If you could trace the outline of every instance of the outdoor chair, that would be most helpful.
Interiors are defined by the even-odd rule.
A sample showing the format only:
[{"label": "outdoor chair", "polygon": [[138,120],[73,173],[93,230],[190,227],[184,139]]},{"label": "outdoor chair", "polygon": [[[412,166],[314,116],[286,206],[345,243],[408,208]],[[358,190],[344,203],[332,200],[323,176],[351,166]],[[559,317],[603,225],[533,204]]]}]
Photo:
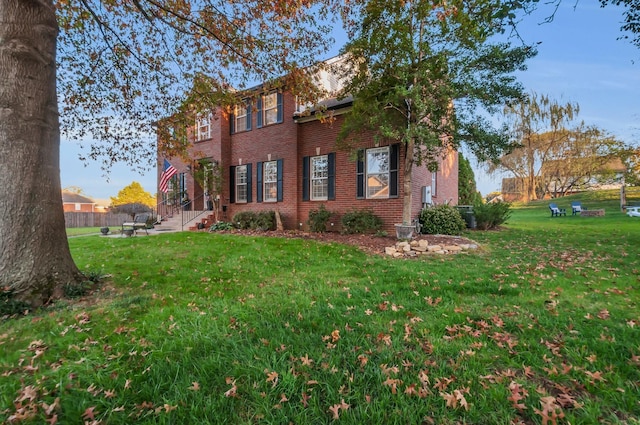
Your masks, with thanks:
[{"label": "outdoor chair", "polygon": [[125,234],[125,230],[131,230],[132,235],[137,234],[137,229],[144,229],[146,234],[148,235],[147,227],[146,224],[150,214],[136,214],[133,221],[127,222],[122,223],[122,233]]},{"label": "outdoor chair", "polygon": [[549,204],[549,208],[551,211],[551,216],[554,217],[558,217],[562,215],[566,215],[566,209],[564,208],[559,208],[556,203],[551,203]]},{"label": "outdoor chair", "polygon": [[587,210],[587,208],[582,206],[580,201],[575,201],[571,203],[572,211],[572,215],[575,215],[582,212],[583,210]]}]

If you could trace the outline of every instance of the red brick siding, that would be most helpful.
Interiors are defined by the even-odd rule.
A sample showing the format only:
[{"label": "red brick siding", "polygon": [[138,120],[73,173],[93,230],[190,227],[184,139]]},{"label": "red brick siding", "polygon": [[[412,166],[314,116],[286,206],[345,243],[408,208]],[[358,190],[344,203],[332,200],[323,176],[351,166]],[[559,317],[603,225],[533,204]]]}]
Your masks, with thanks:
[{"label": "red brick siding", "polygon": [[[331,228],[339,231],[341,214],[354,209],[370,209],[385,222],[384,230],[393,231],[393,223],[400,223],[402,218],[402,204],[404,148],[400,148],[398,176],[399,197],[386,199],[356,199],[356,163],[349,152],[336,150],[337,135],[344,117],[339,115],[331,124],[312,121],[298,124],[292,119],[295,109],[295,98],[285,92],[283,103],[284,111],[282,123],[256,128],[257,120],[256,110],[252,115],[252,130],[230,135],[228,115],[220,110],[213,122],[212,139],[194,143],[190,152],[191,158],[212,158],[220,161],[223,173],[221,204],[227,206],[226,220],[231,220],[236,213],[243,211],[279,210],[286,229],[308,228],[307,221],[310,210],[317,209],[323,203],[328,210],[336,212],[331,221],[335,225]],[[302,201],[302,163],[304,156],[318,156],[318,149],[321,156],[335,151],[335,201]],[[283,159],[283,202],[257,202],[257,162],[269,161],[269,153],[272,161]],[[458,203],[457,181],[458,165],[457,152],[453,151],[441,161],[437,184],[437,193],[432,200],[437,203],[449,202]],[[229,188],[229,182],[235,178],[230,175],[230,166],[237,166],[241,164],[252,164],[252,184],[251,191],[252,203],[231,203]],[[421,190],[422,186],[431,186],[431,173],[424,167],[414,166],[413,175],[412,217],[417,217],[422,207]],[[203,191],[194,187],[193,177],[188,173],[187,182],[190,199],[196,199]],[[187,172],[187,163],[174,157],[170,162],[181,172]],[[360,147],[365,148],[374,148],[373,137],[364,135]],[[158,180],[162,171],[162,158],[158,160]]]}]

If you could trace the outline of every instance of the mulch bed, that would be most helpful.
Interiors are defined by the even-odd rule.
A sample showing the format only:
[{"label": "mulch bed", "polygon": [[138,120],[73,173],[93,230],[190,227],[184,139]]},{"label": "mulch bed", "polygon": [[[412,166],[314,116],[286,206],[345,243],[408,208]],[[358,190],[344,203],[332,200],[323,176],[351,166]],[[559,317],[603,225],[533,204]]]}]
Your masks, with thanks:
[{"label": "mulch bed", "polygon": [[[394,246],[398,241],[395,237],[389,236],[381,236],[370,234],[344,234],[337,232],[314,233],[294,230],[276,231],[267,231],[233,230],[225,233],[261,236],[291,238],[305,239],[328,243],[338,243],[356,246],[365,252],[372,254],[384,255],[385,247]],[[447,245],[474,244],[474,241],[461,237],[456,236],[438,235],[425,235],[421,234],[413,237],[417,240],[427,240],[430,245]]]}]

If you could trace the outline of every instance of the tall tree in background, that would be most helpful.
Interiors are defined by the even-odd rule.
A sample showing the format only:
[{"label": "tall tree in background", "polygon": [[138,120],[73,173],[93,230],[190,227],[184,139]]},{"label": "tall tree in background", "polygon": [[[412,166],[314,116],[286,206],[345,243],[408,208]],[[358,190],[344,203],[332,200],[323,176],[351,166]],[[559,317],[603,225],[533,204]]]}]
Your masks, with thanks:
[{"label": "tall tree in background", "polygon": [[125,204],[139,203],[153,208],[156,204],[156,197],[145,190],[139,182],[134,181],[119,191],[116,197],[110,197],[111,205],[115,207]]},{"label": "tall tree in background", "polygon": [[518,10],[510,9],[515,4],[494,0],[451,1],[397,0],[362,0],[348,3],[351,8],[345,13],[350,41],[344,49],[349,62],[345,92],[354,96],[353,111],[347,115],[340,134],[340,143],[349,147],[363,129],[373,130],[378,138],[402,142],[405,146],[403,200],[403,224],[411,224],[412,185],[412,169],[414,164],[426,164],[430,170],[436,171],[440,158],[451,149],[466,141],[471,151],[481,158],[497,157],[508,145],[507,139],[478,113],[480,109],[492,111],[507,102],[514,102],[522,97],[522,89],[513,76],[514,71],[524,69],[525,60],[535,54],[532,48],[493,41]]},{"label": "tall tree in background", "polygon": [[[329,29],[319,26],[318,16],[309,12],[320,0],[266,2],[259,0],[181,0],[166,2],[147,0],[1,0],[0,6],[0,177],[0,288],[8,288],[20,299],[38,305],[61,295],[63,284],[83,279],[71,258],[67,242],[62,205],[59,163],[60,133],[61,126],[67,137],[97,140],[88,157],[101,158],[105,167],[116,160],[146,167],[155,163],[155,150],[143,136],[153,134],[151,124],[174,113],[188,92],[196,113],[227,100],[232,83],[239,88],[280,75],[290,75],[288,82],[295,93],[314,95],[312,87],[300,68],[316,62],[317,54],[326,50]],[[329,15],[333,12],[328,6],[313,9]]]},{"label": "tall tree in background", "polygon": [[469,160],[464,157],[462,153],[459,153],[458,158],[459,163],[458,168],[458,204],[465,205],[473,205],[477,202],[481,201],[481,197],[478,193],[476,185],[475,176]]},{"label": "tall tree in background", "polygon": [[511,173],[522,186],[522,196],[524,201],[537,200],[541,182],[542,166],[553,157],[554,149],[567,141],[569,136],[566,127],[578,114],[579,108],[577,104],[569,102],[563,105],[545,95],[531,94],[526,100],[507,106],[504,111],[507,125],[510,130],[512,140],[518,147],[502,157],[496,162],[489,162],[489,172],[495,172],[499,170]]}]

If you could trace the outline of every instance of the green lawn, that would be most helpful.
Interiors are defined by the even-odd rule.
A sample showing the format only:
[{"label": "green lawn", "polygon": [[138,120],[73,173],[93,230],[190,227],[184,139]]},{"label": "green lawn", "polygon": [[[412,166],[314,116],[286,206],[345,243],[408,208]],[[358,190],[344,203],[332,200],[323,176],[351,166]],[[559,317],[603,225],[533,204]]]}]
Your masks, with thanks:
[{"label": "green lawn", "polygon": [[[640,416],[640,219],[621,214],[615,192],[578,197],[587,208],[606,208],[606,217],[550,217],[547,201],[517,206],[505,230],[465,234],[482,245],[475,253],[402,260],[367,255],[353,247],[300,240],[197,233],[179,233],[136,238],[75,237],[69,241],[77,263],[86,273],[107,275],[97,295],[87,300],[64,302],[23,318],[0,321],[0,422],[48,423],[57,423],[148,424],[290,424],[423,424],[639,424]],[[640,192],[631,192],[629,201],[640,201]],[[568,209],[571,197],[556,201]]]}]

